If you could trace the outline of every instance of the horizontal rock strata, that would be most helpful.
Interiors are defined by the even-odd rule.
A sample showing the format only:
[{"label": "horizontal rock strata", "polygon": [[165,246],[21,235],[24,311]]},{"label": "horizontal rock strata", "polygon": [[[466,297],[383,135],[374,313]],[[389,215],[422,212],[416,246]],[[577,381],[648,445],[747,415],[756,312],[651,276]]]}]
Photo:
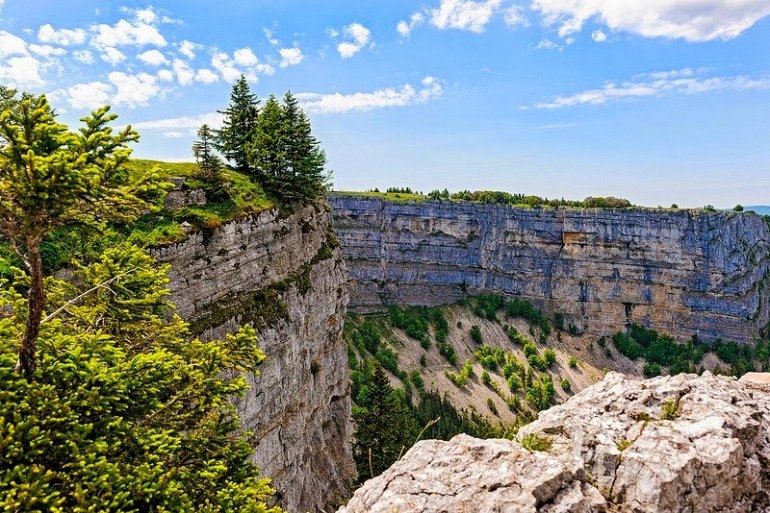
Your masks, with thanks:
[{"label": "horizontal rock strata", "polygon": [[374,310],[390,304],[433,305],[452,302],[465,295],[488,290],[525,297],[551,314],[559,312],[578,330],[598,335],[611,335],[632,321],[688,340],[694,334],[705,340],[722,339],[749,341],[769,323],[770,311],[767,300],[770,271],[770,231],[766,222],[754,213],[713,212],[682,210],[529,209],[464,202],[396,202],[350,195],[334,195],[329,199],[334,211],[334,221],[350,274],[350,308],[360,311]]}]

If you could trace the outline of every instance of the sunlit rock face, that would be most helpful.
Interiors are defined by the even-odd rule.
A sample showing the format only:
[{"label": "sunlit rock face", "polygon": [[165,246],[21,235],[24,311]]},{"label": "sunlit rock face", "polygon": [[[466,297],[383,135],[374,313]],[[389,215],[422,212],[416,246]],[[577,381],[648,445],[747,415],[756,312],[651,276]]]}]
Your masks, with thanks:
[{"label": "sunlit rock face", "polygon": [[270,210],[229,223],[213,230],[192,233],[187,241],[156,250],[156,257],[172,264],[170,289],[179,314],[191,323],[192,331],[204,338],[221,337],[249,322],[259,330],[258,343],[267,356],[260,368],[260,374],[247,376],[252,390],[244,397],[236,400],[245,430],[253,432],[256,446],[254,459],[264,475],[271,478],[281,505],[290,511],[330,511],[349,495],[355,472],[351,449],[350,399],[348,390],[349,372],[342,330],[347,300],[345,265],[331,229],[331,215],[325,203],[320,202],[292,209]]},{"label": "sunlit rock face", "polygon": [[687,340],[694,334],[707,341],[721,336],[724,340],[749,341],[769,323],[770,229],[760,216],[750,213],[652,209],[615,210],[607,209],[528,209],[460,202],[391,202],[376,198],[335,195],[329,199],[334,211],[334,221],[350,274],[350,308],[363,312],[391,304],[432,305],[455,301],[465,295],[487,290],[523,296],[550,313],[560,312],[577,330],[597,335],[611,335],[632,321]]},{"label": "sunlit rock face", "polygon": [[580,392],[564,404],[540,413],[538,420],[520,430],[517,441],[496,439],[480,440],[461,434],[449,441],[420,441],[386,472],[364,484],[340,513],[403,513],[476,512],[632,512],[636,513],[705,512],[742,513],[770,511],[770,388],[768,376],[739,381],[725,377],[684,375],[641,381],[611,372],[604,380]]}]

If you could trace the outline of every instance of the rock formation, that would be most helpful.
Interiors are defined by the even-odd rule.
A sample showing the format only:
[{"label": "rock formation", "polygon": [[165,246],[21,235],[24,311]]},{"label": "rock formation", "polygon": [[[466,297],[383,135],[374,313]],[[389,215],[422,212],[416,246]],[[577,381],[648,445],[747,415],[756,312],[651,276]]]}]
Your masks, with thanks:
[{"label": "rock formation", "polygon": [[325,204],[320,202],[292,210],[270,210],[226,224],[216,229],[192,233],[185,242],[158,249],[155,253],[159,260],[172,263],[170,289],[179,314],[191,323],[191,330],[204,338],[220,337],[246,323],[253,323],[258,330],[260,346],[267,355],[258,376],[247,376],[252,387],[249,394],[236,402],[246,430],[253,432],[257,445],[254,460],[278,491],[279,503],[290,511],[317,511],[334,507],[346,497],[355,474],[350,443],[351,437],[349,379],[346,348],[341,336],[347,298],[344,263],[331,230],[331,216]]},{"label": "rock formation", "polygon": [[454,301],[468,293],[495,291],[524,297],[551,314],[559,312],[577,329],[596,335],[611,335],[631,321],[687,340],[694,334],[703,339],[751,340],[770,320],[767,289],[770,272],[770,228],[757,214],[682,210],[529,209],[461,202],[396,202],[350,195],[331,196],[337,231],[350,274],[351,308],[364,312],[390,304],[432,305]]},{"label": "rock formation", "polygon": [[448,441],[420,441],[384,474],[365,483],[339,513],[483,512],[616,512],[661,513],[720,512],[729,513],[770,511],[770,387],[765,376],[739,381],[726,377],[683,375],[639,381],[611,372],[599,383],[582,391],[564,404],[541,413],[537,421],[519,430],[519,442],[499,439],[479,440],[462,434]]}]

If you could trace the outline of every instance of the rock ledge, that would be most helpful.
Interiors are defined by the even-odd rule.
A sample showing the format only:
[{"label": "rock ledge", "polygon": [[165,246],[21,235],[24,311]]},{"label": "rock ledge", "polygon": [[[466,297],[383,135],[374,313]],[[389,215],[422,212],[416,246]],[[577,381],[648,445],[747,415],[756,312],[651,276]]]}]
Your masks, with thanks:
[{"label": "rock ledge", "polygon": [[[420,441],[384,474],[367,482],[338,513],[479,512],[747,512],[770,511],[770,393],[758,377],[742,381],[710,375],[681,375],[641,381],[610,372],[604,380],[574,396],[568,402],[541,413],[538,420],[520,430],[519,442],[498,439],[480,440],[462,434],[449,441]],[[547,450],[529,450],[521,446],[536,447]]]}]

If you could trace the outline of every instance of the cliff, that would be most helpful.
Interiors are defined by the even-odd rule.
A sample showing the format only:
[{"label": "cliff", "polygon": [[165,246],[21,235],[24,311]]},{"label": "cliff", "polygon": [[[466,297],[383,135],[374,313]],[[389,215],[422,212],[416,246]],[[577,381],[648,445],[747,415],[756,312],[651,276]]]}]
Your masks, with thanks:
[{"label": "cliff", "polygon": [[339,513],[422,512],[599,512],[619,511],[644,513],[739,512],[769,511],[770,498],[770,385],[722,377],[685,375],[637,381],[612,372],[604,380],[582,391],[564,404],[541,413],[538,420],[519,431],[519,442],[500,439],[480,440],[461,434],[447,442],[434,440],[419,442],[385,473],[365,483]]},{"label": "cliff", "polygon": [[751,340],[770,320],[766,286],[770,269],[770,228],[755,214],[674,210],[525,209],[465,202],[396,202],[350,195],[331,196],[335,227],[349,268],[351,308],[362,312],[391,304],[430,305],[453,302],[466,294],[493,291],[525,297],[550,314],[562,312],[566,324],[594,335],[611,335],[632,321],[688,340],[694,333],[705,339]]},{"label": "cliff", "polygon": [[341,335],[347,300],[345,266],[331,228],[331,216],[325,203],[319,202],[289,211],[270,210],[229,223],[213,230],[191,233],[189,239],[184,242],[156,250],[156,258],[172,264],[170,289],[179,314],[191,323],[192,331],[203,338],[220,337],[246,323],[253,323],[258,330],[260,346],[267,355],[258,376],[246,376],[252,387],[248,396],[236,401],[245,429],[254,433],[256,448],[254,459],[265,475],[272,478],[280,505],[292,511],[317,511],[334,506],[347,496],[355,475],[350,444],[352,429],[350,421],[349,375],[346,348]]}]

